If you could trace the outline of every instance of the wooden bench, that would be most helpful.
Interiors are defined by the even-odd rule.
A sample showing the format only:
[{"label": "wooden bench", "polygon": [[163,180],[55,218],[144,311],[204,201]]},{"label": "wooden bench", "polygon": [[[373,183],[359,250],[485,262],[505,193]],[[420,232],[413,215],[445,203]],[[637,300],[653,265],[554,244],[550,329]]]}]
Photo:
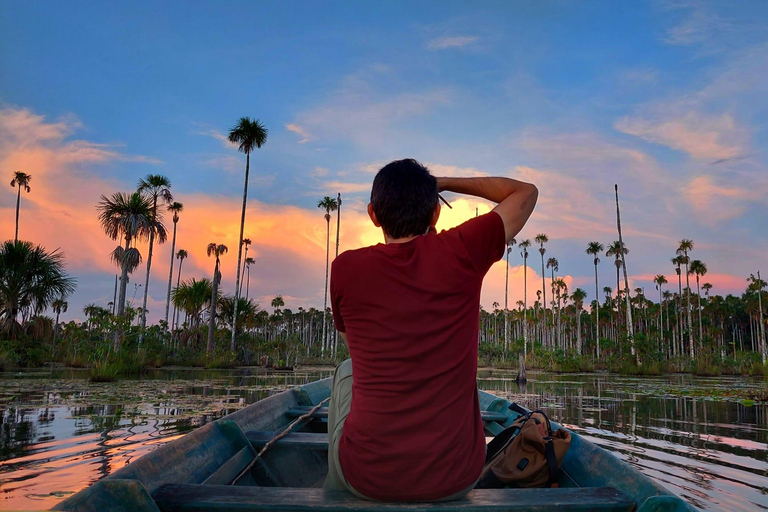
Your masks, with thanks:
[{"label": "wooden bench", "polygon": [[634,510],[635,504],[624,494],[612,488],[514,489],[472,490],[466,498],[452,502],[409,504],[385,503],[362,500],[344,491],[326,491],[321,489],[175,484],[169,484],[158,489],[153,498],[159,509],[164,512],[233,511],[302,511],[327,510],[383,512],[423,510],[433,511],[492,512],[538,512],[558,510],[579,511],[620,511],[627,512]]},{"label": "wooden bench", "polygon": [[[487,422],[494,421],[499,422],[503,422],[507,420],[507,415],[501,412],[487,411],[481,411],[481,417],[482,421]],[[286,414],[290,417],[298,417],[310,412],[313,406],[297,406],[289,409]],[[311,415],[312,418],[328,418],[328,407],[321,407]]]}]

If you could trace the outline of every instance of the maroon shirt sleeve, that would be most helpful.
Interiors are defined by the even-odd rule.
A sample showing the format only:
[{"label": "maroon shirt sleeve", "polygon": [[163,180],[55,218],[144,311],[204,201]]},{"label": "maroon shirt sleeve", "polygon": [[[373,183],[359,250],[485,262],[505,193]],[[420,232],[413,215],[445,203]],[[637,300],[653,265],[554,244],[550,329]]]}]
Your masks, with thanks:
[{"label": "maroon shirt sleeve", "polygon": [[460,238],[468,253],[475,269],[480,275],[485,275],[493,264],[504,256],[506,242],[503,222],[498,213],[492,211],[487,214],[471,219],[456,228]]},{"label": "maroon shirt sleeve", "polygon": [[335,327],[339,332],[346,332],[345,324],[340,314],[340,302],[341,296],[338,289],[337,277],[339,272],[341,271],[334,260],[332,265],[332,269],[330,283],[330,294],[332,314]]}]

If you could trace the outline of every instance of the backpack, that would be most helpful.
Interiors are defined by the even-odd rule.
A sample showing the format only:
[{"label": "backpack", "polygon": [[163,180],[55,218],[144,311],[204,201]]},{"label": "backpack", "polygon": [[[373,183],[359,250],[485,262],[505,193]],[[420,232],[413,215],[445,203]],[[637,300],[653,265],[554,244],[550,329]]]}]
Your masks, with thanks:
[{"label": "backpack", "polygon": [[509,427],[496,436],[487,446],[486,462],[476,488],[533,487],[558,487],[557,478],[558,470],[569,447],[571,439],[570,432],[562,428],[553,432],[549,419],[542,410],[524,413]]}]

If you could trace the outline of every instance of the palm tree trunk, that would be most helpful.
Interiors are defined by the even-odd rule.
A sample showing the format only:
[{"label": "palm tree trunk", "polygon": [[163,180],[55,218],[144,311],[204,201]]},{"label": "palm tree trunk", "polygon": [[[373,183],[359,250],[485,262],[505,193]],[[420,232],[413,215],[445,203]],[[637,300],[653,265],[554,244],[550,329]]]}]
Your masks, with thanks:
[{"label": "palm tree trunk", "polygon": [[[760,341],[760,345],[763,365],[767,364],[766,363],[766,350],[765,325],[763,316],[762,299],[762,288],[758,288],[758,303],[759,315],[760,327],[759,331]],[[760,272],[758,270],[757,274],[758,280],[758,287],[761,282]]]},{"label": "palm tree trunk", "polygon": [[[237,310],[239,296],[240,278],[240,270],[242,254],[244,227],[247,199],[247,193],[249,177],[249,152],[246,152],[246,166],[243,199],[238,248],[238,254],[235,289],[233,320],[233,326],[236,326]],[[230,349],[234,352],[236,343],[236,328],[233,327],[232,332]]]},{"label": "palm tree trunk", "polygon": [[689,336],[690,354],[691,359],[694,359],[694,352],[692,332],[692,317],[690,295],[690,287],[688,269],[688,258],[686,253],[686,283],[687,289],[686,293],[687,305],[687,315]]},{"label": "palm tree trunk", "polygon": [[[337,193],[337,219],[336,242],[336,248],[335,257],[338,257],[339,251],[340,229],[340,214],[341,206],[342,202],[340,193]],[[334,344],[333,353],[335,356],[337,350],[339,333],[334,329],[335,334],[334,337]]]},{"label": "palm tree trunk", "polygon": [[219,262],[217,256],[214,273],[212,287],[212,292],[210,308],[208,333],[206,351],[206,355],[209,357],[213,349],[214,343],[216,312],[217,298],[219,274]]},{"label": "palm tree trunk", "polygon": [[[545,278],[544,253],[540,251],[542,264],[542,324],[541,333],[543,338],[546,327],[546,293]],[[544,341],[542,338],[542,343]]]},{"label": "palm tree trunk", "polygon": [[[141,325],[139,339],[139,347],[143,341],[145,332],[148,292],[150,277],[150,273],[153,253],[154,235],[154,228],[150,232],[149,246],[147,260],[147,269],[144,290],[143,302],[141,314]],[[155,196],[153,206],[153,220],[156,220],[157,216],[157,199]]]},{"label": "palm tree trunk", "polygon": [[505,291],[504,316],[504,346],[505,356],[507,351],[509,347],[509,334],[508,311],[508,291],[509,285],[508,281],[509,267],[509,255],[510,251],[508,249],[506,252],[506,258]]},{"label": "palm tree trunk", "polygon": [[168,323],[169,317],[170,303],[170,299],[172,283],[172,275],[174,263],[175,251],[175,246],[177,230],[177,221],[174,221],[174,227],[172,243],[171,251],[169,277],[166,302],[165,315],[166,333],[169,329],[169,325]]},{"label": "palm tree trunk", "polygon": [[247,273],[246,290],[246,301],[247,301],[249,297],[249,293],[250,273],[250,265],[247,265],[246,269]]},{"label": "palm tree trunk", "polygon": [[626,266],[626,261],[623,248],[624,248],[621,229],[620,215],[618,195],[618,186],[616,183],[615,187],[617,214],[617,226],[621,251],[620,251],[626,294],[626,301],[627,329],[630,340],[631,354],[636,358],[636,364],[640,365],[640,359],[635,349],[633,328],[631,307],[630,300],[630,292],[628,284],[628,280]]},{"label": "palm tree trunk", "polygon": [[15,227],[15,233],[14,242],[18,241],[19,216],[20,202],[20,198],[21,184],[19,184],[18,189],[17,197],[16,214],[15,218],[16,222]]},{"label": "palm tree trunk", "polygon": [[[177,307],[175,303],[174,302],[173,317],[173,327],[174,331],[178,326],[177,325],[178,321],[177,312]],[[183,258],[180,258],[180,263],[178,272],[177,277],[177,288],[176,286],[177,290],[180,284],[180,278],[182,270],[183,260]]]},{"label": "palm tree trunk", "polygon": [[599,328],[599,311],[600,307],[599,298],[598,273],[597,263],[595,263],[595,273],[596,295],[595,303],[596,307],[596,324],[595,328],[596,334],[596,347],[597,359],[600,360],[600,351]]},{"label": "palm tree trunk", "polygon": [[527,322],[527,257],[524,256],[524,299],[523,322],[523,329],[524,351],[524,358],[527,358],[528,333]]},{"label": "palm tree trunk", "polygon": [[322,313],[323,319],[322,348],[322,354],[324,354],[326,344],[327,322],[326,316],[327,304],[328,287],[329,265],[330,222],[330,214],[326,214],[327,229],[326,260],[325,286],[324,293],[324,305]]},{"label": "palm tree trunk", "polygon": [[696,275],[697,289],[699,317],[698,319],[699,321],[699,352],[701,353],[703,346],[703,335],[702,318],[701,314],[702,312],[701,308],[700,285],[700,281],[699,274]]}]

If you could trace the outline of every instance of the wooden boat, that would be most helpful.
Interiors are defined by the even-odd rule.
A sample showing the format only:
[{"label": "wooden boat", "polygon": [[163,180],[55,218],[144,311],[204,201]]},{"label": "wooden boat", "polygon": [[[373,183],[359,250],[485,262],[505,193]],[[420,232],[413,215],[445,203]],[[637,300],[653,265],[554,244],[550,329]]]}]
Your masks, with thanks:
[{"label": "wooden boat", "polygon": [[[465,498],[454,502],[425,504],[391,504],[361,500],[344,491],[325,491],[321,488],[327,471],[327,409],[319,407],[330,394],[331,379],[325,379],[277,394],[204,426],[148,454],[59,504],[54,510],[75,511],[130,511],[137,512],[317,510],[374,511],[420,510],[447,511],[512,511],[587,510],[652,512],[694,510],[691,506],[607,451],[572,433],[572,443],[560,469],[559,488],[474,490]],[[482,415],[487,435],[494,436],[511,424],[520,413],[510,409],[511,402],[479,391]],[[293,428],[278,441],[273,439],[292,424]],[[257,456],[268,442],[269,448]]]}]

